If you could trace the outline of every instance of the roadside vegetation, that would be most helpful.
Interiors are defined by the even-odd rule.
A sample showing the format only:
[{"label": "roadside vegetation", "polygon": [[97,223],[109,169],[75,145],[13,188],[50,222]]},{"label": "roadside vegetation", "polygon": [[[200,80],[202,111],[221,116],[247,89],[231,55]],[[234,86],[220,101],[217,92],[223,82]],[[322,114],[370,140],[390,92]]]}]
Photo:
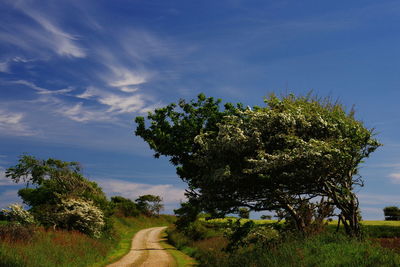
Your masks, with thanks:
[{"label": "roadside vegetation", "polygon": [[18,194],[22,199],[25,205],[13,204],[0,212],[0,266],[5,267],[32,266],[102,266],[117,260],[129,251],[131,239],[135,233],[144,228],[171,225],[176,217],[159,214],[163,207],[162,200],[159,196],[149,195],[138,196],[135,201],[119,196],[115,196],[108,200],[104,193],[98,185],[82,176],[79,164],[75,162],[66,162],[54,159],[41,160],[32,156],[24,155],[20,159],[17,165],[7,169],[6,175],[11,179],[17,182],[26,182],[26,187],[19,190]]},{"label": "roadside vegetation", "polygon": [[284,223],[248,220],[244,222],[230,218],[223,220],[209,220],[200,219],[184,229],[178,229],[174,225],[167,230],[169,242],[185,253],[195,258],[199,262],[199,266],[328,266],[398,266],[400,262],[399,248],[400,244],[396,241],[400,235],[399,225],[395,226],[380,225],[376,222],[369,226],[368,221],[362,223],[364,234],[364,239],[355,239],[347,236],[342,226],[336,233],[336,225],[332,224],[327,225],[318,232],[304,236],[297,233]]},{"label": "roadside vegetation", "polygon": [[[135,133],[147,142],[157,158],[163,155],[169,158],[181,179],[188,184],[187,196],[188,201],[175,211],[178,218],[174,226],[168,229],[169,242],[184,252],[196,258],[201,266],[400,266],[400,258],[395,249],[395,242],[387,242],[383,238],[400,237],[399,227],[374,223],[362,223],[357,192],[365,183],[359,172],[360,165],[381,145],[375,136],[374,129],[369,129],[360,121],[356,119],[354,109],[348,110],[339,103],[329,98],[290,95],[279,97],[273,94],[266,98],[264,107],[227,103],[221,105],[222,101],[200,94],[196,100],[183,100],[158,109],[144,117],[136,117],[137,128]],[[277,221],[255,222],[247,219],[252,211],[268,211],[276,215]],[[385,210],[386,219],[398,219],[398,208],[391,207]],[[237,214],[242,220],[225,219],[227,214]]]}]

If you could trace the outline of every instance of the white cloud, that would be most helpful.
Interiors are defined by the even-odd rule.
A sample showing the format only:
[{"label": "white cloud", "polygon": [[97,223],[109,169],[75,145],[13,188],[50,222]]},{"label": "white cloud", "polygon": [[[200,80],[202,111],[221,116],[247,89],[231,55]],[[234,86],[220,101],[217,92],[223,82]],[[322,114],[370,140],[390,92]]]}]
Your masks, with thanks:
[{"label": "white cloud", "polygon": [[0,133],[7,135],[28,136],[35,135],[35,132],[28,127],[23,121],[24,115],[23,113],[18,113],[12,112],[5,110],[0,109]]},{"label": "white cloud", "polygon": [[2,62],[0,62],[0,72],[10,73],[10,70],[11,63],[24,63],[33,61],[34,60],[30,60],[20,57],[13,57],[15,58],[10,58]]},{"label": "white cloud", "polygon": [[62,56],[67,56],[81,58],[86,56],[86,55],[82,48],[78,47],[75,43],[77,38],[63,31],[59,28],[53,24],[46,18],[42,15],[32,10],[24,9],[25,13],[33,19],[52,35],[52,39],[49,39],[49,45],[51,45],[54,51],[58,54]]},{"label": "white cloud", "polygon": [[400,173],[392,173],[388,175],[390,176],[389,177],[393,183],[398,184],[400,184]]},{"label": "white cloud", "polygon": [[44,94],[42,95],[49,94],[55,94],[53,95],[62,94],[66,94],[74,90],[73,88],[68,88],[56,90],[50,90],[43,88],[40,87],[31,82],[23,80],[17,80],[19,81],[15,81],[11,82],[11,83],[24,85],[33,89],[37,91],[39,95],[40,94]]},{"label": "white cloud", "polygon": [[7,191],[0,193],[0,209],[8,207],[10,204],[17,203],[21,203],[21,199],[18,196],[18,190],[7,190]]},{"label": "white cloud", "polygon": [[100,98],[99,101],[101,103],[110,106],[109,111],[112,112],[114,111],[118,113],[130,113],[135,112],[140,110],[144,107],[145,103],[145,102],[142,95],[138,94],[131,96],[126,97],[113,94],[110,94],[106,97]]},{"label": "white cloud", "polygon": [[126,87],[121,87],[120,89],[122,92],[131,93],[138,91],[138,88],[129,86],[124,86]]},{"label": "white cloud", "polygon": [[99,184],[107,194],[111,196],[116,195],[120,195],[127,198],[133,199],[133,200],[142,195],[150,194],[157,195],[162,197],[165,204],[178,204],[186,199],[184,195],[185,190],[183,189],[177,188],[170,184],[163,184],[155,185],[136,183],[126,181],[110,179],[104,180],[98,180]]},{"label": "white cloud", "polygon": [[62,115],[74,121],[80,122],[97,121],[111,121],[112,117],[105,114],[105,113],[98,110],[91,110],[83,107],[83,103],[77,103],[77,104],[70,106],[61,106],[59,107],[57,112]]},{"label": "white cloud", "polygon": [[42,53],[41,48],[46,48],[61,56],[81,58],[86,57],[85,51],[76,44],[78,38],[64,31],[60,28],[48,17],[48,13],[44,14],[38,11],[37,6],[29,5],[28,1],[15,1],[13,3],[16,8],[38,24],[10,25],[8,33],[4,32],[0,35],[0,40],[16,45],[25,50],[34,50]]},{"label": "white cloud", "polygon": [[122,67],[109,66],[109,67],[113,74],[113,76],[109,78],[109,85],[115,87],[124,87],[138,85],[146,82],[148,74],[144,73],[140,73],[137,71],[130,70]]},{"label": "white cloud", "polygon": [[5,62],[0,62],[0,72],[5,72],[5,73],[9,72],[9,64],[6,60]]},{"label": "white cloud", "polygon": [[146,96],[139,94],[128,95],[126,94],[118,94],[109,92],[93,87],[88,87],[83,93],[77,96],[78,98],[89,99],[93,99],[102,104],[108,106],[107,112],[119,114],[126,113],[141,112],[146,106]]}]

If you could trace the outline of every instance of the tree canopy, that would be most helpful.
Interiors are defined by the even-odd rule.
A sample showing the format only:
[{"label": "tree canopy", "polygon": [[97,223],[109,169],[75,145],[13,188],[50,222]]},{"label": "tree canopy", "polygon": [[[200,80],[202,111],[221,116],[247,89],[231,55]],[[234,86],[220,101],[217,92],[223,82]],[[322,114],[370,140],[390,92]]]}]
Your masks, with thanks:
[{"label": "tree canopy", "polygon": [[23,155],[19,160],[18,164],[7,169],[6,176],[17,182],[24,181],[28,185],[17,192],[24,202],[24,203],[30,206],[30,211],[40,223],[45,226],[50,226],[68,229],[74,229],[98,237],[105,226],[103,217],[109,215],[110,209],[109,203],[102,189],[94,182],[87,180],[80,172],[80,165],[76,162],[67,162],[51,158],[46,160],[42,160],[28,155]]},{"label": "tree canopy", "polygon": [[363,185],[363,181],[358,174],[359,164],[373,152],[381,144],[374,138],[372,129],[368,129],[359,121],[355,119],[353,111],[348,112],[339,104],[327,99],[318,99],[310,96],[298,97],[291,95],[280,98],[273,95],[265,99],[266,107],[243,108],[241,104],[237,105],[227,104],[222,112],[219,108],[220,100],[215,101],[200,94],[197,102],[180,101],[179,110],[172,104],[149,115],[150,127],[146,128],[144,118],[137,118],[138,126],[136,134],[144,138],[156,152],[156,156],[163,155],[170,156],[173,164],[177,165],[177,173],[189,184],[188,197],[197,199],[207,211],[224,214],[238,211],[240,207],[245,207],[258,211],[264,210],[285,211],[294,221],[298,229],[304,229],[307,223],[331,215],[335,207],[340,210],[339,218],[350,235],[359,235],[359,221],[358,199],[354,192],[354,187]]},{"label": "tree canopy", "polygon": [[388,206],[383,209],[385,218],[385,220],[390,221],[400,221],[400,209],[398,207],[394,206]]},{"label": "tree canopy", "polygon": [[150,194],[146,195],[139,196],[139,198],[135,200],[137,206],[140,211],[145,214],[149,216],[159,215],[160,211],[164,209],[164,205],[162,203],[162,199],[160,196],[152,195],[148,195]]}]

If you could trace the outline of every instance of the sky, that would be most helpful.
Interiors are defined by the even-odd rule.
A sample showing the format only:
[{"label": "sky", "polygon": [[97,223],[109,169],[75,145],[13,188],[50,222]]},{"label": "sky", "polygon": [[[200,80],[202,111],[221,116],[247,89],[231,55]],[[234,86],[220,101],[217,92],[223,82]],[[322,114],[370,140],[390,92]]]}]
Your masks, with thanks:
[{"label": "sky", "polygon": [[147,144],[134,135],[136,116],[144,116],[150,111],[181,99],[193,99],[201,92],[228,102],[241,102],[248,106],[263,105],[263,98],[271,93],[283,94],[288,93],[305,94],[311,90],[319,96],[329,96],[349,107],[355,106],[356,117],[370,128],[375,128],[376,137],[383,145],[360,168],[366,185],[358,191],[363,219],[383,220],[382,207],[400,204],[400,109],[400,1],[321,1],[223,0],[217,1],[107,0],[0,0],[0,208],[20,201],[16,192],[24,185],[12,183],[4,174],[5,169],[16,164],[19,156],[25,153],[43,159],[52,158],[81,162],[85,176],[97,182],[109,196],[118,195],[134,199],[143,194],[157,194],[163,197],[168,214],[184,199],[185,184],[176,175],[167,158],[154,159]]}]

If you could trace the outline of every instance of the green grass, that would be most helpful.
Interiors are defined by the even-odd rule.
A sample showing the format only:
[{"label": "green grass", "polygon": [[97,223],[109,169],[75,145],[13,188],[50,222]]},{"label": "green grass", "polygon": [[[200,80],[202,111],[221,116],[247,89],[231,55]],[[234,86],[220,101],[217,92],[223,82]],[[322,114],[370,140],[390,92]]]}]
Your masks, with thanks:
[{"label": "green grass", "polygon": [[20,237],[16,240],[11,234],[6,238],[0,239],[0,267],[34,267],[38,266],[45,267],[74,267],[87,266],[100,267],[117,260],[129,251],[132,237],[138,231],[144,228],[156,226],[168,225],[172,223],[175,217],[170,216],[161,216],[157,218],[141,217],[129,218],[113,217],[114,223],[114,232],[111,238],[93,239],[81,233],[69,231],[60,231],[46,230],[42,228],[33,228],[28,231],[20,231]]},{"label": "green grass", "polygon": [[[383,249],[380,244],[382,237],[400,237],[400,222],[384,221],[362,221],[362,227],[366,240],[357,240],[348,238],[344,233],[343,229],[337,233],[335,232],[337,221],[333,221],[328,224],[327,231],[307,238],[289,235],[276,242],[264,244],[258,243],[239,248],[230,253],[225,250],[228,240],[221,235],[224,228],[229,224],[229,220],[236,222],[235,218],[207,220],[200,219],[201,224],[206,226],[206,228],[197,225],[196,229],[203,231],[209,229],[220,234],[196,241],[183,233],[171,228],[167,231],[170,242],[178,248],[196,259],[200,266],[216,266],[220,267],[233,266],[277,266],[281,267],[288,266],[400,266],[400,255],[393,251],[400,251],[400,247],[397,238],[389,239]],[[278,222],[273,220],[253,220],[257,224],[269,224]],[[242,224],[248,221],[241,219]]]},{"label": "green grass", "polygon": [[269,266],[273,267],[294,266],[400,266],[400,256],[392,251],[382,248],[368,241],[363,241],[351,240],[343,236],[337,235],[326,234],[312,237],[313,238],[289,240],[266,249],[260,245],[256,245],[239,249],[229,254],[222,254],[218,252],[211,253],[207,251],[199,253],[202,257],[200,266],[217,266],[221,267],[230,266]]},{"label": "green grass", "polygon": [[21,266],[28,267],[32,266],[51,267],[58,266],[62,267],[73,266],[87,266],[93,263],[102,260],[106,255],[111,246],[99,240],[95,240],[77,232],[59,231],[47,231],[42,228],[37,228],[33,234],[31,239],[18,241],[5,239],[0,242],[0,266],[7,267],[17,267]]},{"label": "green grass", "polygon": [[174,267],[182,267],[193,266],[197,265],[197,262],[192,258],[182,252],[170,244],[166,242],[167,234],[164,232],[162,236],[163,241],[161,242],[161,246],[164,248],[171,254],[174,259],[176,264]]}]

